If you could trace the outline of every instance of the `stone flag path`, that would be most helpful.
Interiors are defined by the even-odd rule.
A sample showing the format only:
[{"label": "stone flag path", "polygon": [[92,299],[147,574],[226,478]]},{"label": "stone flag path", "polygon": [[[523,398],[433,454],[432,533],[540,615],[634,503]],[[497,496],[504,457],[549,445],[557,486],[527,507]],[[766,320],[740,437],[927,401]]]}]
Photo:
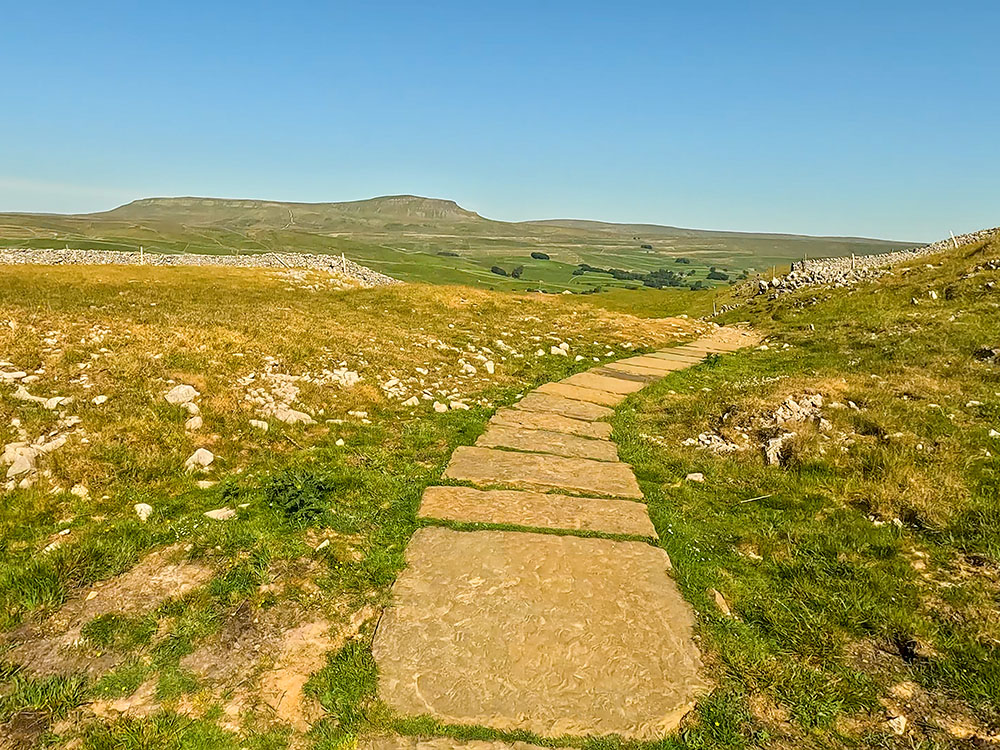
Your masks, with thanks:
[{"label": "stone flag path", "polygon": [[[535,389],[513,407],[499,410],[475,445],[455,449],[443,477],[476,485],[428,487],[418,514],[426,520],[496,525],[496,530],[459,531],[431,524],[416,531],[407,549],[406,566],[393,588],[393,600],[378,626],[372,649],[379,669],[378,695],[398,716],[429,716],[443,723],[526,731],[553,738],[565,735],[617,735],[636,740],[657,740],[671,732],[709,686],[701,674],[701,656],[692,638],[694,616],[670,575],[667,553],[648,542],[657,539],[632,468],[619,460],[607,420],[614,406],[649,383],[701,361],[708,354],[729,352],[757,341],[746,331],[721,328],[695,342],[608,364]],[[443,750],[468,744],[492,750],[512,747],[506,743],[382,736],[365,740],[368,750]]]}]

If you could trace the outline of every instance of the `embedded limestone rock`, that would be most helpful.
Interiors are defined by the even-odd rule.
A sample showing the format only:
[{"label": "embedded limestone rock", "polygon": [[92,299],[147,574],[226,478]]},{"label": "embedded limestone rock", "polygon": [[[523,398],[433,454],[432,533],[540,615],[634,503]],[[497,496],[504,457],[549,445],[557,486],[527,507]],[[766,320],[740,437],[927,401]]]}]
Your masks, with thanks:
[{"label": "embedded limestone rock", "polygon": [[456,449],[443,476],[450,479],[470,481],[481,486],[491,485],[533,488],[549,488],[627,498],[642,498],[642,494],[631,468],[626,464],[540,454],[522,453],[478,447],[463,446]]},{"label": "embedded limestone rock", "polygon": [[475,441],[477,446],[491,448],[505,448],[529,452],[546,453],[562,456],[614,462],[618,460],[617,447],[611,441],[591,439],[565,433],[542,430],[533,430],[520,427],[497,424],[489,424],[485,432]]},{"label": "embedded limestone rock", "polygon": [[427,715],[445,723],[488,726],[500,730],[524,730],[545,736],[617,734],[633,740],[657,740],[674,730],[708,686],[701,674],[700,652],[692,639],[694,616],[667,572],[668,564],[664,551],[644,543],[515,532],[485,531],[471,533],[427,526],[415,532],[406,553],[407,566],[396,583],[393,600],[376,633],[373,649],[379,672],[378,695],[392,710],[404,716]]},{"label": "embedded limestone rock", "polygon": [[594,421],[609,418],[614,412],[609,408],[595,404],[542,393],[533,392],[527,395],[515,405],[516,410],[551,413],[574,419],[589,421]]},{"label": "embedded limestone rock", "polygon": [[198,448],[185,462],[185,467],[188,472],[204,469],[211,465],[215,458],[212,452],[204,448]]},{"label": "embedded limestone rock", "polygon": [[487,491],[466,487],[443,487],[429,487],[425,490],[418,517],[472,523],[508,524],[539,528],[596,531],[610,534],[631,535],[655,538],[656,532],[649,518],[645,505],[631,500],[585,498],[531,491],[495,490]]},{"label": "embedded limestone rock", "polygon": [[165,400],[172,405],[182,405],[192,401],[199,396],[199,392],[194,387],[185,384],[181,384],[174,387],[164,395]]}]

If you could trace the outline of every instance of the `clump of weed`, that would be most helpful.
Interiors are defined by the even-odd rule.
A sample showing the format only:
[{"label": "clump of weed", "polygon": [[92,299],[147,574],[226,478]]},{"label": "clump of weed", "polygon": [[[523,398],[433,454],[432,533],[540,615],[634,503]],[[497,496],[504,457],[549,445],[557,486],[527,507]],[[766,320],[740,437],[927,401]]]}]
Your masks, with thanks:
[{"label": "clump of weed", "polygon": [[300,468],[290,468],[270,477],[264,485],[263,490],[266,502],[291,522],[304,525],[314,521],[328,509],[329,505],[326,499],[333,488],[333,484],[330,479],[319,474],[312,470]]}]

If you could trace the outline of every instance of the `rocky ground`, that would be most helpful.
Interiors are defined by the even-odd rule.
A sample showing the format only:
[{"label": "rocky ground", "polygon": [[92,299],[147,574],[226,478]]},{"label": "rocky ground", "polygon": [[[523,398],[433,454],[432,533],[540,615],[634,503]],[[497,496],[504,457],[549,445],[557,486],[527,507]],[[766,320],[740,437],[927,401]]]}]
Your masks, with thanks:
[{"label": "rocky ground", "polygon": [[[246,268],[302,269],[334,272],[348,279],[357,281],[367,287],[395,284],[401,282],[340,256],[293,253],[270,253],[246,255],[225,255],[141,253],[101,250],[1,248],[0,253],[0,265],[139,265],[162,266],[220,266]],[[305,283],[302,273],[289,274],[289,281],[295,285]]]}]

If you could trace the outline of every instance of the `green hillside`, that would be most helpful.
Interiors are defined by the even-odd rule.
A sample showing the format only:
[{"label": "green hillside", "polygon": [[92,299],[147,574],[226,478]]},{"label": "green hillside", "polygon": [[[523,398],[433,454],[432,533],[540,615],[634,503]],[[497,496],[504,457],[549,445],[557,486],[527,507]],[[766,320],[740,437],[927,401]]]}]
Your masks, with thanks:
[{"label": "green hillside", "polygon": [[[28,214],[0,214],[0,246],[17,247],[137,250],[142,246],[147,252],[228,254],[233,253],[296,252],[340,254],[402,280],[468,284],[481,287],[513,290],[582,291],[612,287],[642,287],[642,282],[594,272],[573,276],[578,265],[643,273],[665,268],[679,275],[685,287],[698,282],[710,287],[727,281],[706,278],[713,266],[732,279],[748,269],[765,269],[805,257],[876,253],[915,244],[855,238],[703,231],[662,226],[563,220],[512,223],[487,219],[451,201],[410,196],[389,196],[359,201],[316,204],[206,198],[153,198],[139,200],[106,212],[78,215]],[[508,274],[522,266],[520,279],[491,272],[494,265]],[[531,252],[548,254],[549,259],[532,258]]]}]

